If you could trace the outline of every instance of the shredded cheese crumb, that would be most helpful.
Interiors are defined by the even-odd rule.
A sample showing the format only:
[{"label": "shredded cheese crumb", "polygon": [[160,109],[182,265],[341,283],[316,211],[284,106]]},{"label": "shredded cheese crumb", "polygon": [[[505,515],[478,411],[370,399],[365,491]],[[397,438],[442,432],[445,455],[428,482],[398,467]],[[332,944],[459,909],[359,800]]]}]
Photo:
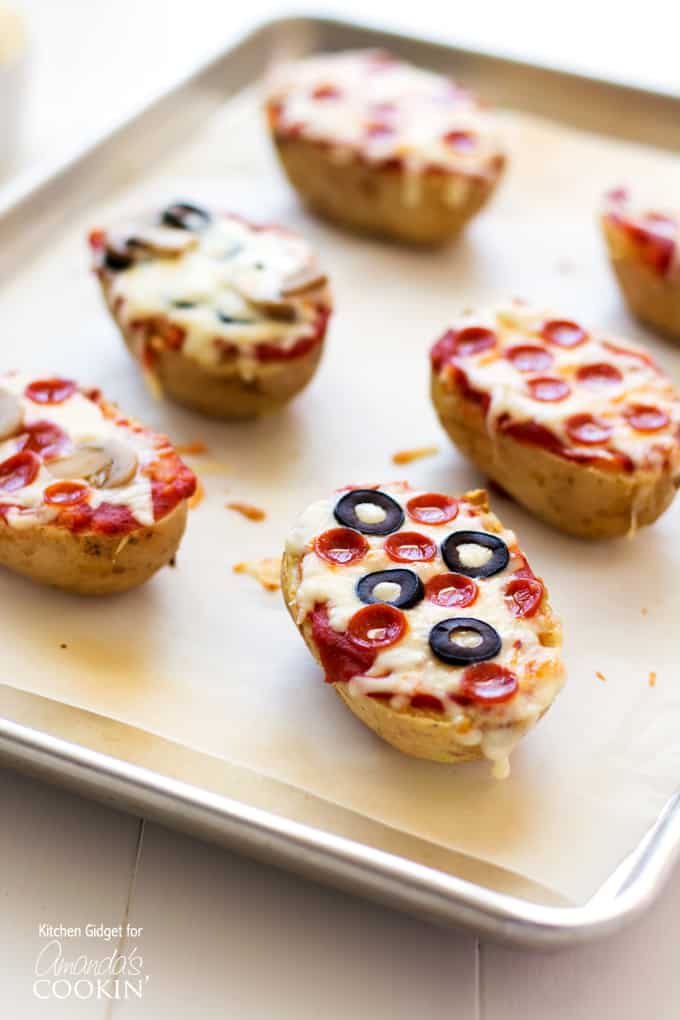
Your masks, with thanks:
[{"label": "shredded cheese crumb", "polygon": [[596,671],[595,675],[597,679],[603,682],[606,682],[606,678],[603,673],[599,672],[601,671]]},{"label": "shredded cheese crumb", "polygon": [[432,456],[438,453],[439,448],[436,446],[427,446],[416,448],[403,450],[395,452],[392,456],[392,462],[398,465],[408,464],[416,460]]},{"label": "shredded cheese crumb", "polygon": [[267,515],[264,510],[256,506],[246,503],[236,501],[226,503],[225,507],[239,513],[248,519],[254,522],[259,522],[265,520]]},{"label": "shredded cheese crumb", "polygon": [[648,679],[648,684],[650,688],[656,685],[657,676],[656,671],[650,671]]},{"label": "shredded cheese crumb", "polygon": [[175,446],[175,451],[181,455],[201,455],[208,452],[208,446],[203,442],[199,440],[181,444]]},{"label": "shredded cheese crumb", "polygon": [[248,574],[257,580],[266,591],[277,591],[280,587],[280,569],[281,563],[280,558],[269,557],[247,562],[242,562],[234,565],[233,570],[236,573]]}]

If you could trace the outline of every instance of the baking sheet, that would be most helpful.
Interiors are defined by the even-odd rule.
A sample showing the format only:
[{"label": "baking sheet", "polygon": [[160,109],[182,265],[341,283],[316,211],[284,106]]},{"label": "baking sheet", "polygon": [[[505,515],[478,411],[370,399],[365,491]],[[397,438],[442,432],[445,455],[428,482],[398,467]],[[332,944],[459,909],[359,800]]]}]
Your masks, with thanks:
[{"label": "baking sheet", "polygon": [[[238,561],[277,554],[291,520],[309,501],[349,480],[406,477],[419,487],[457,491],[480,481],[442,436],[427,399],[428,347],[460,307],[517,294],[647,342],[677,380],[679,356],[630,325],[608,273],[592,215],[603,190],[622,181],[644,181],[647,191],[671,195],[678,168],[677,157],[598,139],[515,113],[503,119],[512,154],[511,171],[491,208],[473,224],[464,240],[444,253],[413,252],[351,237],[304,216],[274,164],[251,93],[206,119],[177,155],[138,178],[140,151],[128,152],[96,181],[78,183],[61,209],[46,209],[44,245],[19,264],[0,295],[7,366],[70,374],[96,386],[178,442],[205,441],[210,456],[192,460],[205,485],[207,498],[193,514],[177,564],[140,591],[95,603],[44,590],[9,575],[0,576],[5,682],[115,720],[276,779],[411,835],[525,875],[578,902],[594,891],[651,823],[680,778],[680,695],[676,622],[680,598],[677,507],[635,540],[593,545],[553,533],[508,501],[495,498],[495,510],[518,532],[536,570],[545,575],[564,621],[569,684],[549,715],[514,754],[511,779],[499,784],[484,763],[455,768],[405,759],[359,725],[327,688],[282,607],[281,599],[230,568]],[[253,424],[221,425],[149,399],[99,299],[82,242],[85,230],[115,214],[179,196],[194,198],[304,229],[319,246],[332,275],[338,308],[320,374],[306,393],[279,417]],[[389,459],[395,449],[440,443],[439,456],[396,469]],[[227,499],[255,502],[268,510],[268,521],[254,525],[223,508]],[[35,238],[19,238],[28,253]]]}]

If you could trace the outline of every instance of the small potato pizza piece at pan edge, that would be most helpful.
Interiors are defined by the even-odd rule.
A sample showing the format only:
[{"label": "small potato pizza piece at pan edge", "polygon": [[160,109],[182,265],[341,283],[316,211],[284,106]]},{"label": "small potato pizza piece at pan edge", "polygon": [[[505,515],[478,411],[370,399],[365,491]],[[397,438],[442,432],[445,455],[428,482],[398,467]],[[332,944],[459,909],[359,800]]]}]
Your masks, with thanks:
[{"label": "small potato pizza piece at pan edge", "polygon": [[266,110],[272,138],[288,178],[306,204],[317,213],[354,230],[409,243],[432,245],[445,242],[456,236],[492,195],[506,165],[493,117],[475,98],[449,77],[418,68],[382,51],[369,50],[317,55],[282,66],[272,74],[267,91]]},{"label": "small potato pizza piece at pan edge", "polygon": [[176,202],[152,214],[105,229],[91,230],[89,237],[94,267],[107,305],[154,395],[163,394],[204,414],[223,419],[253,418],[279,409],[310,383],[320,360],[332,305],[328,282],[310,245],[298,234],[279,226],[252,224],[238,215],[208,210],[186,202]]},{"label": "small potato pizza piece at pan edge", "polygon": [[607,538],[634,534],[637,528],[654,522],[672,502],[680,480],[680,399],[672,384],[647,352],[568,318],[515,301],[490,311],[462,314],[431,348],[432,399],[443,426],[460,451],[499,486],[544,521],[570,534],[585,538]]},{"label": "small potato pizza piece at pan edge", "polygon": [[615,189],[606,196],[601,216],[601,224],[611,263],[625,300],[632,313],[642,322],[675,341],[680,341],[680,211],[674,212],[634,208],[625,189]]},{"label": "small potato pizza piece at pan edge", "polygon": [[35,581],[85,596],[118,593],[140,585],[174,558],[186,525],[188,502],[196,487],[196,478],[181,460],[166,437],[149,430],[106,401],[97,390],[85,390],[69,379],[8,373],[0,376],[0,565]]},{"label": "small potato pizza piece at pan edge", "polygon": [[452,764],[486,757],[499,779],[509,774],[508,755],[519,740],[547,711],[565,681],[561,655],[561,626],[550,606],[545,582],[533,573],[513,534],[490,512],[486,492],[479,490],[457,497],[411,489],[405,481],[377,486],[345,489],[306,508],[289,533],[282,562],[282,589],[287,608],[312,654],[325,670],[326,680],[354,714],[384,740],[408,755]]}]

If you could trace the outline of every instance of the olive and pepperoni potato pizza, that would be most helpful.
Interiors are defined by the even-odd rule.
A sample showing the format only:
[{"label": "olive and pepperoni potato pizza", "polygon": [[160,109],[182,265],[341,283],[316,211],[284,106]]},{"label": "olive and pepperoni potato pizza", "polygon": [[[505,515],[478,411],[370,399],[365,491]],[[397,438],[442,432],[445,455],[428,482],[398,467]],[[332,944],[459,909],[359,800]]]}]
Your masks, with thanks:
[{"label": "olive and pepperoni potato pizza", "polygon": [[544,714],[562,686],[561,628],[550,607],[544,582],[534,575],[514,536],[489,510],[486,493],[480,490],[459,497],[413,490],[403,481],[380,486],[351,487],[311,505],[300,517],[287,538],[282,567],[282,591],[291,616],[331,684],[350,710],[379,736],[406,754],[452,764],[484,757],[494,762],[495,775],[506,776],[508,755],[517,742]]},{"label": "olive and pepperoni potato pizza", "polygon": [[99,391],[82,389],[73,381],[60,378],[31,378],[13,372],[0,376],[0,564],[35,581],[80,594],[97,595],[124,591],[140,584],[174,558],[186,524],[188,501],[197,485],[194,475],[182,462],[165,436],[154,434],[104,400]]},{"label": "olive and pepperoni potato pizza", "polygon": [[680,481],[680,398],[670,382],[647,353],[619,339],[592,332],[572,320],[560,318],[517,301],[489,313],[463,315],[431,348],[432,398],[443,427],[460,450],[501,487],[540,518],[569,533],[592,539],[632,534],[638,526],[652,523],[670,504]]},{"label": "olive and pepperoni potato pizza", "polygon": [[353,229],[412,243],[426,244],[441,243],[455,236],[491,196],[504,169],[505,157],[498,142],[492,120],[477,99],[446,76],[419,69],[383,51],[368,50],[315,56],[281,67],[270,80],[266,109],[272,137],[286,175],[306,203],[317,213]]},{"label": "olive and pepperoni potato pizza", "polygon": [[179,402],[208,415],[221,418],[248,418],[277,410],[305,387],[315,373],[321,354],[332,303],[328,283],[309,244],[298,234],[278,226],[253,224],[236,215],[214,212],[186,203],[176,203],[155,214],[105,230],[92,230],[89,237],[96,273],[107,304],[131,352],[138,359],[153,392],[162,392]]},{"label": "olive and pepperoni potato pizza", "polygon": [[612,266],[628,306],[638,319],[671,338],[680,341],[680,214],[632,208],[626,189],[616,189],[608,194],[601,217],[602,228]]}]

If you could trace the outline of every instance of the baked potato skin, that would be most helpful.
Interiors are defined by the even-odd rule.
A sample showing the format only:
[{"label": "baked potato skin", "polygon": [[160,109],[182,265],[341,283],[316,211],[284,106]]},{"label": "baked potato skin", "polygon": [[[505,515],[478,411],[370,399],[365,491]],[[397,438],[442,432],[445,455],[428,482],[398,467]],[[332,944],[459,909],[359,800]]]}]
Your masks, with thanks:
[{"label": "baked potato skin", "polygon": [[[387,238],[410,244],[429,246],[441,244],[456,237],[472,217],[485,205],[496,186],[496,178],[436,172],[419,175],[417,185],[420,193],[413,203],[405,201],[405,172],[398,168],[386,168],[371,164],[355,156],[345,163],[334,160],[329,149],[313,141],[274,133],[274,142],[282,165],[291,183],[306,204],[320,216],[361,233]],[[460,193],[454,202],[446,200],[456,179],[459,183]]]},{"label": "baked potato skin", "polygon": [[[97,274],[104,300],[122,335],[126,345],[136,361],[143,363],[146,343],[154,349],[153,374],[162,394],[180,404],[207,416],[222,420],[246,420],[277,412],[309,384],[316,371],[324,349],[324,335],[309,350],[298,357],[260,363],[253,378],[245,380],[238,372],[236,357],[227,358],[217,371],[209,371],[179,350],[168,347],[162,337],[157,337],[127,328],[116,312],[115,304],[111,299],[111,290],[104,273]],[[328,290],[321,291],[321,298],[330,300]]]},{"label": "baked potato skin", "polygon": [[554,527],[580,538],[601,539],[626,536],[640,526],[652,524],[673,501],[678,482],[668,471],[637,470],[629,472],[601,470],[593,466],[573,463],[540,447],[522,443],[500,432],[490,437],[480,405],[464,397],[457,388],[445,384],[437,373],[433,371],[431,387],[432,400],[442,425],[454,443],[477,467],[535,515]]},{"label": "baked potato skin", "polygon": [[[407,706],[396,711],[387,702],[365,695],[351,695],[347,683],[334,683],[332,688],[353,714],[379,737],[406,755],[447,764],[456,764],[483,759],[483,755],[479,746],[466,746],[459,738],[455,723],[443,713]],[[321,665],[321,658],[313,636],[311,623],[308,618],[300,625],[297,620],[296,589],[300,558],[285,550],[282,560],[281,587],[285,603],[292,619],[316,661]],[[551,616],[545,639],[546,644],[561,645],[561,628],[559,622]],[[533,720],[531,724],[525,723],[509,724],[504,728],[513,739],[519,740],[539,720]]]},{"label": "baked potato skin", "polygon": [[158,570],[172,561],[185,529],[188,507],[184,499],[168,514],[150,526],[141,527],[124,535],[108,535],[93,531],[73,532],[64,527],[50,524],[19,528],[0,522],[0,565],[33,581],[80,595],[107,595],[120,593],[143,584]]},{"label": "baked potato skin", "polygon": [[680,280],[663,275],[641,259],[632,244],[627,241],[621,229],[611,224],[605,215],[602,219],[602,227],[612,267],[627,305],[634,316],[644,324],[673,340],[680,343]]}]

